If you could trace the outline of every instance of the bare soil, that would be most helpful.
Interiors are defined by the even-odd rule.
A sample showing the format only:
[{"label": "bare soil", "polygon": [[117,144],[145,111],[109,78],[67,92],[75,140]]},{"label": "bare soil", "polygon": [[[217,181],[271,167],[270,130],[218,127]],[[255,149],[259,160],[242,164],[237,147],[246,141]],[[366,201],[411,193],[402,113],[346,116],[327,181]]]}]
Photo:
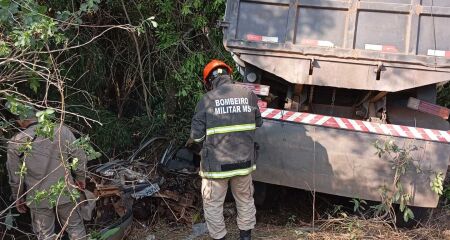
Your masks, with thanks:
[{"label": "bare soil", "polygon": [[[443,203],[439,208],[431,210],[430,215],[411,229],[397,228],[385,221],[377,221],[369,219],[365,219],[360,215],[353,214],[353,207],[347,198],[334,197],[330,195],[318,195],[313,199],[310,193],[304,191],[291,189],[284,189],[275,195],[280,196],[258,209],[256,227],[253,232],[253,239],[295,240],[300,239],[334,240],[361,239],[390,239],[394,240],[413,239],[432,239],[441,240],[450,239],[450,206]],[[142,239],[153,239],[148,237],[153,235],[155,239],[178,239],[183,240],[192,239],[205,240],[210,238],[206,235],[195,238],[188,238],[192,233],[191,225],[178,223],[165,219],[154,219],[150,222],[134,222],[127,239],[133,240]],[[224,209],[228,233],[227,239],[238,239],[239,233],[235,220],[236,214],[231,196],[229,197]],[[314,201],[314,221],[312,204]]]}]

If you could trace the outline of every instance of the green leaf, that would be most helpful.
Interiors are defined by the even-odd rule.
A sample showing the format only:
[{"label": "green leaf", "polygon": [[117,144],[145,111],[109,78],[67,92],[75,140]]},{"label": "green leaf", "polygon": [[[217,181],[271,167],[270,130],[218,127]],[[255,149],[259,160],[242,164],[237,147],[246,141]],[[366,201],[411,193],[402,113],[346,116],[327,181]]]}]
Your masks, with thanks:
[{"label": "green leaf", "polygon": [[32,77],[28,79],[29,84],[31,91],[32,89],[34,93],[38,93],[37,92],[40,86],[38,78],[34,77]]},{"label": "green leaf", "polygon": [[193,13],[192,12],[190,9],[192,7],[188,4],[184,4],[181,10],[181,14],[184,16],[186,16]]},{"label": "green leaf", "polygon": [[9,55],[11,52],[11,50],[8,45],[4,41],[0,40],[0,57]]},{"label": "green leaf", "polygon": [[400,194],[397,190],[397,192],[395,192],[393,198],[393,202],[398,202],[400,199]]},{"label": "green leaf", "polygon": [[72,160],[72,164],[71,162],[70,166],[72,170],[76,170],[78,168],[79,160],[78,158],[73,158]]},{"label": "green leaf", "polygon": [[45,110],[45,114],[50,115],[54,113],[55,112],[54,109],[49,108]]},{"label": "green leaf", "polygon": [[47,7],[43,5],[40,5],[36,8],[37,10],[40,14],[46,14],[47,10]]},{"label": "green leaf", "polygon": [[83,150],[87,156],[88,160],[92,160],[101,157],[101,153],[95,151],[90,142],[89,134],[85,136],[83,136],[75,140],[72,144],[74,148],[77,148]]},{"label": "green leaf", "polygon": [[406,206],[403,200],[402,202],[401,200],[400,205],[400,211],[403,212],[404,212]]},{"label": "green leaf", "polygon": [[113,236],[118,232],[119,232],[120,228],[119,227],[115,227],[117,228],[110,229],[101,235],[100,240],[105,240]]},{"label": "green leaf", "polygon": [[430,186],[432,191],[439,195],[442,195],[444,186],[443,185],[444,177],[442,172],[438,172],[436,173],[434,178],[430,180]]},{"label": "green leaf", "polygon": [[9,6],[11,1],[9,0],[0,0],[0,7],[5,8]]},{"label": "green leaf", "polygon": [[411,219],[414,219],[414,215],[410,208],[406,208],[404,212],[403,217],[404,221],[407,222]]}]

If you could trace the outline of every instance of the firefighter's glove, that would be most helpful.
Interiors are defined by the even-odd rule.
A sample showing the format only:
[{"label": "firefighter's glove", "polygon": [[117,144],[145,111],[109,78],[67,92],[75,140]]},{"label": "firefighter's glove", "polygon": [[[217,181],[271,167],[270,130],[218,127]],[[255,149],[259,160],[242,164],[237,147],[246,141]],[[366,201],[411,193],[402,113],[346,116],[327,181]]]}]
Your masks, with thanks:
[{"label": "firefighter's glove", "polygon": [[75,184],[80,190],[84,190],[86,186],[85,180],[77,180],[76,179]]},{"label": "firefighter's glove", "polygon": [[15,202],[16,208],[19,213],[26,213],[27,211],[27,207],[25,203],[25,200],[22,198],[19,199]]},{"label": "firefighter's glove", "polygon": [[195,143],[194,139],[190,138],[189,138],[185,144],[185,147],[188,148],[193,147],[191,146]]}]

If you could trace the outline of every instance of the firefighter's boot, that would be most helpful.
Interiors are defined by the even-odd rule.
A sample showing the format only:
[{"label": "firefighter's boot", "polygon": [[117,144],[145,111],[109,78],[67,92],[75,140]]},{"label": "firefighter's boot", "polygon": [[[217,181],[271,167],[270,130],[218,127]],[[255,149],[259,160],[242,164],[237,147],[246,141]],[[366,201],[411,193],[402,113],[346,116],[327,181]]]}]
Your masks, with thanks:
[{"label": "firefighter's boot", "polygon": [[251,240],[251,230],[245,230],[247,231],[241,230],[240,231],[240,240]]}]

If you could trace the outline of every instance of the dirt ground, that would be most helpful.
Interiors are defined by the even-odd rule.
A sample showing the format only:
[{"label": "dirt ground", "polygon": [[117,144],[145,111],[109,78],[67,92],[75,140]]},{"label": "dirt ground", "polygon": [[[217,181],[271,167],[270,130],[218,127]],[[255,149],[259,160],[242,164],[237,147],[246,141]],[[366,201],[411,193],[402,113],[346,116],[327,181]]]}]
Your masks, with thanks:
[{"label": "dirt ground", "polygon": [[[329,195],[318,195],[315,201],[315,220],[312,222],[312,199],[310,193],[299,190],[285,189],[277,194],[278,198],[274,199],[268,204],[258,208],[257,215],[257,225],[253,232],[253,239],[268,240],[268,239],[281,240],[315,239],[319,240],[376,239],[390,239],[394,240],[413,239],[434,239],[439,240],[446,239],[450,240],[450,206],[442,204],[439,208],[432,210],[429,215],[414,227],[409,229],[399,228],[382,221],[366,220],[359,216],[355,216],[352,211],[352,206],[348,198],[336,198]],[[189,238],[192,232],[192,226],[177,223],[165,220],[158,220],[156,224],[134,222],[127,239],[134,240],[140,239],[147,240],[158,239],[190,240],[188,239],[202,240],[211,239],[206,235],[194,238]],[[228,233],[227,239],[238,239],[238,230],[235,220],[236,214],[232,200],[225,204],[225,214]],[[335,211],[337,206],[339,210]]]},{"label": "dirt ground", "polygon": [[[411,229],[400,229],[396,230],[391,226],[383,222],[376,222],[368,220],[363,220],[352,217],[342,218],[336,218],[318,221],[314,232],[311,224],[299,222],[291,222],[288,220],[285,224],[275,223],[271,223],[271,219],[259,219],[256,227],[253,232],[253,239],[267,240],[271,239],[278,240],[289,240],[306,239],[329,240],[334,239],[338,240],[357,239],[390,239],[394,240],[413,239],[450,239],[449,222],[450,224],[450,211],[448,208],[444,213],[440,213],[439,216],[435,215],[432,223],[427,226]],[[150,229],[142,227],[135,223],[133,227],[132,233],[127,239],[145,239],[149,236],[153,235],[157,239],[162,239],[187,240],[190,235],[192,230],[189,226],[177,224],[159,223]],[[234,219],[230,217],[227,220],[228,239],[238,239],[239,234]],[[206,235],[193,239],[204,240],[211,239]],[[446,221],[447,226],[439,225],[439,221]]]}]

